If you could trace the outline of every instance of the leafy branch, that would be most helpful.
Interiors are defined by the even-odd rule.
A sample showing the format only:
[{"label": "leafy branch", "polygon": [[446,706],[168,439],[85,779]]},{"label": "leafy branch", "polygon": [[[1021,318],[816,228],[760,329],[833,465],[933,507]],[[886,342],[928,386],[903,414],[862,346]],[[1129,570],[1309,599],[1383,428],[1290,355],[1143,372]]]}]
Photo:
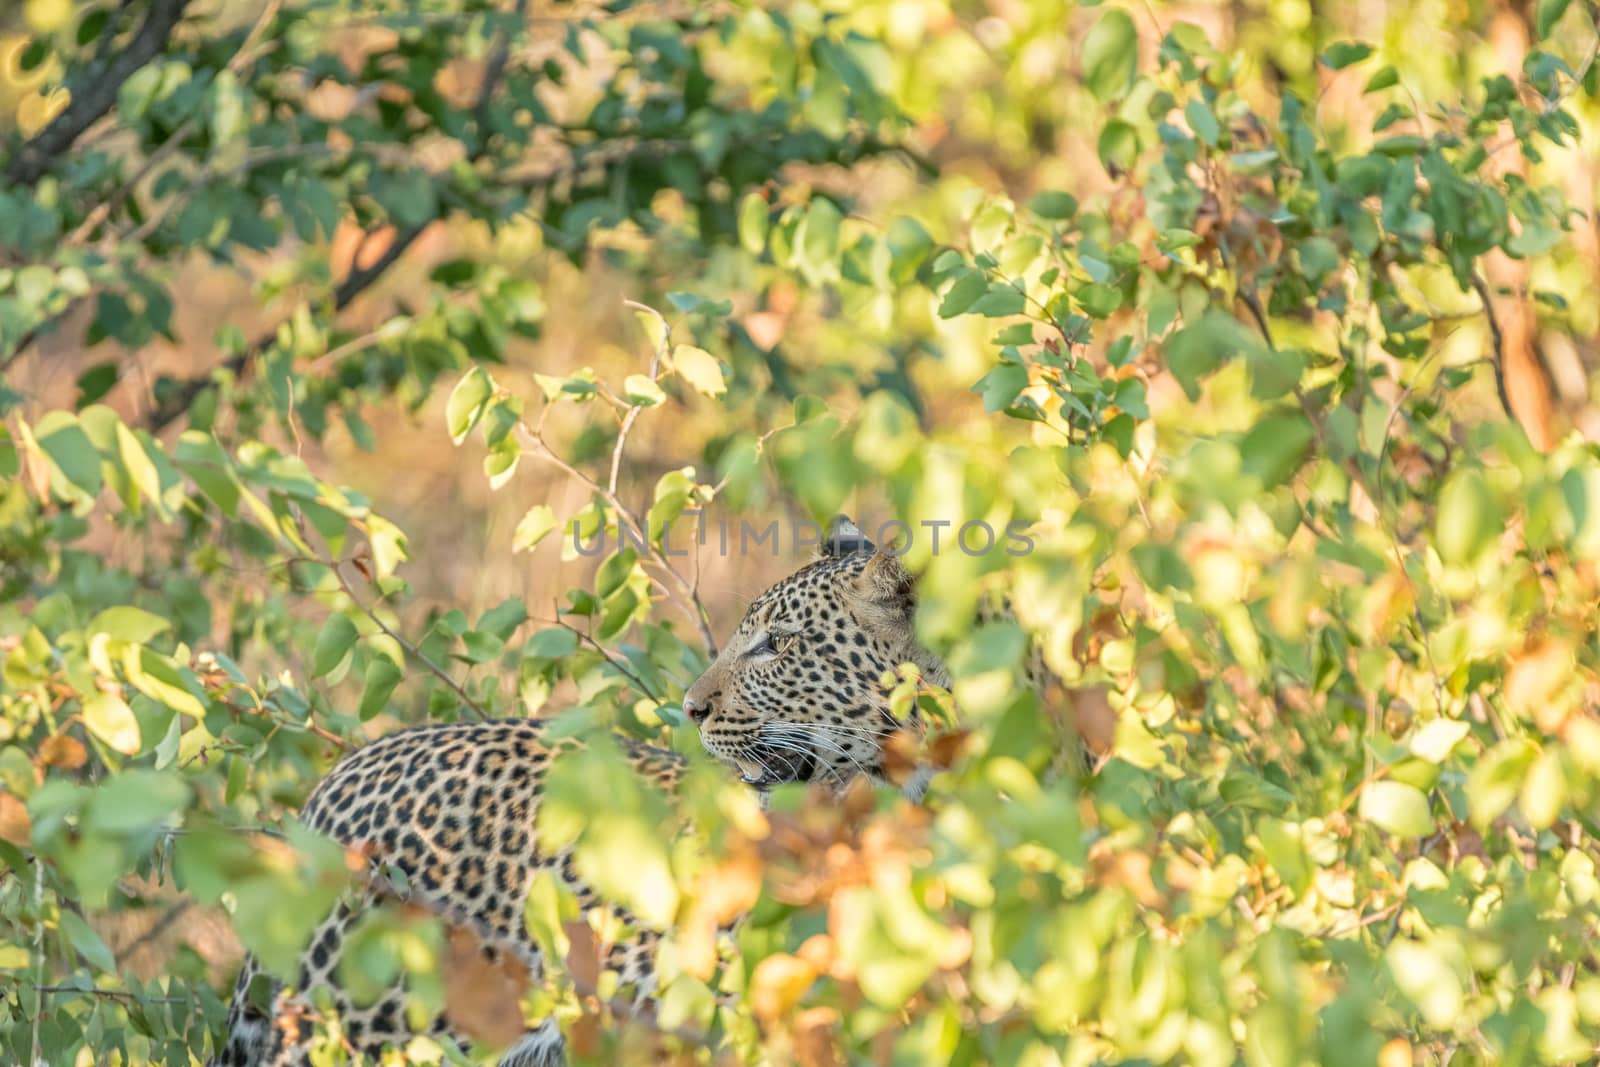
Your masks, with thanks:
[{"label": "leafy branch", "polygon": [[69,86],[71,99],[67,107],[30,140],[23,144],[7,165],[4,174],[7,183],[32,188],[55,161],[69,149],[86,130],[112,107],[123,84],[136,72],[164,51],[173,32],[183,17],[190,0],[149,0],[149,8],[143,24],[128,45],[109,60],[97,60]]}]

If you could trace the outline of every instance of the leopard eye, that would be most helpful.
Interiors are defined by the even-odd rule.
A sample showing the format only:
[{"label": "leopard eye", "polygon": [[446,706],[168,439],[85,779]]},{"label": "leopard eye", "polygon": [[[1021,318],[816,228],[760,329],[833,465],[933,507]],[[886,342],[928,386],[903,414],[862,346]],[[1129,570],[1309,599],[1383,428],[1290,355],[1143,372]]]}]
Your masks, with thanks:
[{"label": "leopard eye", "polygon": [[794,640],[794,635],[777,633],[768,630],[758,643],[752,647],[749,654],[765,656],[776,655],[786,650]]}]

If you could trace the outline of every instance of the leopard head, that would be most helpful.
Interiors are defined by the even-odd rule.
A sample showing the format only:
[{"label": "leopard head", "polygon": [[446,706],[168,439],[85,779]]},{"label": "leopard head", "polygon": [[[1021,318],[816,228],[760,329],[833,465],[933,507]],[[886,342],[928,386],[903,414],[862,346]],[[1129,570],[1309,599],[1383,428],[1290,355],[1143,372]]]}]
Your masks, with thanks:
[{"label": "leopard head", "polygon": [[905,661],[916,663],[931,682],[948,683],[942,663],[916,643],[913,624],[915,601],[912,577],[895,555],[877,547],[847,519],[832,523],[817,558],[766,590],[754,602],[706,672],[690,686],[682,703],[686,714],[697,724],[706,751],[738,769],[746,783],[764,790],[785,782],[819,780],[842,786],[858,775],[881,776],[884,760],[883,741],[900,726],[891,713],[882,675]]}]

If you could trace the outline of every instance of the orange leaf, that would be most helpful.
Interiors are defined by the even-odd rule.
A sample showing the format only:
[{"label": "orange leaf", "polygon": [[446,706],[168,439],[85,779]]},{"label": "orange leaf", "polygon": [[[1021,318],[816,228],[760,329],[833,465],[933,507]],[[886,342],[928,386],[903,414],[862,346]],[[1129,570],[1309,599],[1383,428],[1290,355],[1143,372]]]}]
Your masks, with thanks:
[{"label": "orange leaf", "polygon": [[31,840],[31,818],[24,803],[17,797],[9,793],[0,793],[0,839],[20,848],[28,847]]}]

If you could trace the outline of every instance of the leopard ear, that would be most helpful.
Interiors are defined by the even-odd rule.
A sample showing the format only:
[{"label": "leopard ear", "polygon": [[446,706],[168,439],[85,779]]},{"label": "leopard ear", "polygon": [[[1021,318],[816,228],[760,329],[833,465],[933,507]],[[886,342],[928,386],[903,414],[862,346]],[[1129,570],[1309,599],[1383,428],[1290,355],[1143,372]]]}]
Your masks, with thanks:
[{"label": "leopard ear", "polygon": [[914,579],[897,554],[876,548],[872,555],[855,579],[857,587],[864,599],[875,604],[909,614],[914,608]]},{"label": "leopard ear", "polygon": [[821,555],[825,558],[840,558],[863,552],[875,552],[876,546],[848,517],[841,514],[834,517],[830,523],[820,548]]}]

